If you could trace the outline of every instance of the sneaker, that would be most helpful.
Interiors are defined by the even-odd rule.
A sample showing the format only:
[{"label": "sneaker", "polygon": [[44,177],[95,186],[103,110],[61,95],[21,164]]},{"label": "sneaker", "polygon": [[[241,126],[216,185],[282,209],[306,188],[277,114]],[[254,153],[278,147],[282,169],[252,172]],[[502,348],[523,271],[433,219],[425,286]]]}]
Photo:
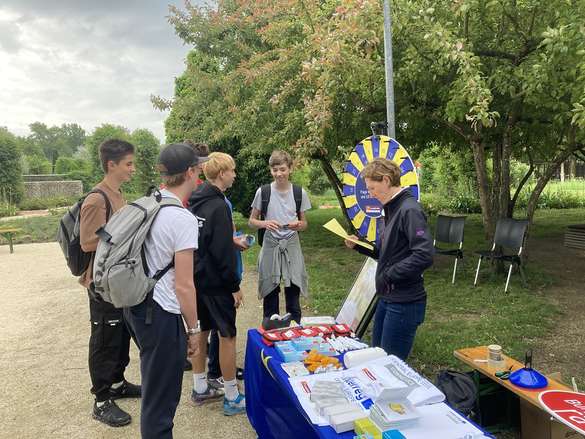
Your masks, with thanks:
[{"label": "sneaker", "polygon": [[236,379],[240,381],[244,380],[244,369],[239,367],[237,367],[236,370]]},{"label": "sneaker", "polygon": [[207,380],[208,386],[217,390],[222,390],[223,392],[224,386],[224,382],[223,377],[219,376],[221,377],[215,378],[208,378]]},{"label": "sneaker", "polygon": [[201,405],[221,398],[224,394],[223,389],[218,389],[208,386],[207,390],[203,393],[197,393],[193,388],[192,392],[191,397],[192,402],[196,405]]},{"label": "sneaker", "polygon": [[110,394],[110,398],[113,400],[125,398],[141,398],[141,386],[139,385],[133,384],[125,380],[124,380],[123,384],[117,389],[111,388],[109,390]]},{"label": "sneaker", "polygon": [[100,407],[98,407],[97,402],[94,402],[92,417],[97,420],[112,427],[121,427],[130,424],[131,420],[131,416],[120,408],[117,405],[113,400],[109,399]]},{"label": "sneaker", "polygon": [[240,393],[236,399],[232,401],[224,397],[223,408],[224,415],[229,416],[237,415],[238,414],[245,413],[246,411],[245,396]]}]

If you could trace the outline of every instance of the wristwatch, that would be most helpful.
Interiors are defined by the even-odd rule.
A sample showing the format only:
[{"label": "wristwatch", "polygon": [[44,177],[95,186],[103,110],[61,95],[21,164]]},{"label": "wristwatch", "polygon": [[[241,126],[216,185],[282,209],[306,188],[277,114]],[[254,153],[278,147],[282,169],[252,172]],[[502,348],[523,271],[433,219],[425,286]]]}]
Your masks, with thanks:
[{"label": "wristwatch", "polygon": [[199,334],[201,331],[201,329],[199,324],[199,322],[195,328],[189,328],[187,329],[187,333],[188,337],[192,336],[193,335]]}]

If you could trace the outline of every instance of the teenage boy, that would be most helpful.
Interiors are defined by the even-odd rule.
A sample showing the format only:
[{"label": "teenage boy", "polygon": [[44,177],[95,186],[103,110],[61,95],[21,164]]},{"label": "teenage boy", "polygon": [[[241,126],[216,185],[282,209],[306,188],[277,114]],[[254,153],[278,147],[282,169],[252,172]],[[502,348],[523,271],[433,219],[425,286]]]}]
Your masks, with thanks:
[{"label": "teenage boy", "polygon": [[[93,418],[108,425],[116,427],[131,423],[131,416],[117,406],[114,400],[120,398],[141,397],[141,387],[124,380],[124,372],[129,362],[130,335],[123,319],[123,312],[96,295],[93,289],[93,255],[88,268],[80,278],[80,283],[88,290],[91,328],[89,344],[89,369],[92,385],[91,392],[96,396],[93,408]],[[80,244],[84,252],[95,252],[99,241],[96,231],[105,224],[112,214],[125,206],[126,202],[120,190],[122,184],[130,180],[134,171],[134,145],[122,140],[112,139],[102,143],[99,148],[99,155],[105,175],[102,181],[93,188],[97,193],[88,194],[82,205],[80,215]]]},{"label": "teenage boy", "polygon": [[225,415],[234,415],[245,412],[245,396],[239,393],[236,377],[236,309],[242,305],[243,299],[240,289],[240,280],[233,238],[233,220],[224,193],[233,183],[236,176],[235,163],[232,157],[224,153],[215,152],[209,155],[209,160],[203,168],[207,181],[200,185],[189,201],[189,209],[198,218],[200,230],[195,277],[200,322],[202,331],[198,338],[199,342],[198,354],[192,358],[194,380],[191,400],[198,405],[220,398],[223,392],[208,385],[205,368],[209,330],[216,329],[220,335],[219,348],[220,365],[224,380],[224,395],[223,410]]},{"label": "teenage boy", "polygon": [[[184,207],[172,206],[160,210],[153,222],[144,244],[145,260],[150,274],[165,269],[174,259],[174,266],[156,283],[152,293],[140,304],[124,310],[127,321],[136,338],[140,351],[140,362],[143,387],[141,414],[141,434],[143,439],[153,439],[172,438],[173,420],[181,395],[184,362],[188,351],[193,354],[197,348],[195,335],[200,332],[197,322],[196,294],[193,277],[194,265],[194,252],[197,248],[198,230],[196,219]],[[198,156],[189,145],[180,143],[168,145],[160,152],[158,168],[162,175],[166,188],[161,190],[162,197],[174,198],[180,203],[189,196],[196,186],[196,182],[201,170],[201,164],[205,159]],[[152,321],[147,325],[146,316],[149,306],[152,313]],[[187,327],[186,332],[183,319]]]},{"label": "teenage boy", "polygon": [[298,232],[306,230],[308,224],[304,213],[312,207],[306,192],[302,188],[300,208],[297,210],[293,187],[289,179],[292,168],[292,158],[287,152],[275,150],[271,155],[269,161],[270,172],[274,180],[270,185],[270,196],[265,216],[261,219],[262,209],[262,188],[257,189],[252,205],[252,210],[248,225],[257,229],[266,229],[259,257],[258,271],[259,275],[258,290],[259,298],[263,299],[263,316],[269,318],[275,314],[279,314],[279,299],[281,278],[284,282],[285,289],[286,312],[290,314],[292,319],[300,324],[301,314],[299,294],[308,295],[308,280]]}]

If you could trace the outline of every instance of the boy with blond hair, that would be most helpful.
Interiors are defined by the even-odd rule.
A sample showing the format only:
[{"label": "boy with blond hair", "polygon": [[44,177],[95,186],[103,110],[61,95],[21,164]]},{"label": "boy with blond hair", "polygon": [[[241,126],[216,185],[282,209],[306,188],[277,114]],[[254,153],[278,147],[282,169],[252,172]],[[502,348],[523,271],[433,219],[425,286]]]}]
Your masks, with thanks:
[{"label": "boy with blond hair", "polygon": [[308,280],[298,232],[306,230],[308,225],[305,212],[312,207],[305,190],[292,184],[289,180],[292,169],[292,158],[287,152],[276,150],[271,155],[269,161],[270,172],[274,180],[270,185],[265,185],[257,190],[252,205],[252,210],[249,221],[250,226],[257,229],[266,229],[259,257],[258,269],[259,277],[258,288],[259,298],[263,299],[263,316],[268,319],[274,314],[279,314],[279,297],[281,279],[284,283],[285,289],[286,312],[290,314],[292,319],[299,324],[301,319],[300,294],[308,296]]},{"label": "boy with blond hair", "polygon": [[243,298],[240,288],[240,280],[233,238],[233,223],[231,211],[226,202],[224,192],[231,187],[236,177],[234,159],[226,153],[215,152],[209,155],[209,160],[204,166],[204,171],[207,181],[198,187],[189,200],[189,209],[199,220],[199,243],[195,276],[199,317],[202,331],[198,338],[199,343],[197,355],[192,358],[194,382],[191,400],[198,405],[220,398],[223,392],[208,385],[205,364],[207,353],[207,341],[210,330],[214,329],[218,331],[220,338],[219,349],[220,365],[224,380],[224,393],[223,412],[227,416],[245,413],[245,396],[239,393],[236,378],[236,310],[243,304]]}]

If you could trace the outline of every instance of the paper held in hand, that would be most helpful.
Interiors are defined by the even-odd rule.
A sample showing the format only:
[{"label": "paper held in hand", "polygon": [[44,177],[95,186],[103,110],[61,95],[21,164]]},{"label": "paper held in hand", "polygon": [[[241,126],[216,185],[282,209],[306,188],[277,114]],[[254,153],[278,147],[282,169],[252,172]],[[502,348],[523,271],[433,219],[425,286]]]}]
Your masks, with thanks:
[{"label": "paper held in hand", "polygon": [[375,248],[370,244],[350,237],[345,230],[335,218],[330,220],[330,221],[323,225],[323,227],[337,235],[341,237],[357,244],[367,249],[372,250]]}]

